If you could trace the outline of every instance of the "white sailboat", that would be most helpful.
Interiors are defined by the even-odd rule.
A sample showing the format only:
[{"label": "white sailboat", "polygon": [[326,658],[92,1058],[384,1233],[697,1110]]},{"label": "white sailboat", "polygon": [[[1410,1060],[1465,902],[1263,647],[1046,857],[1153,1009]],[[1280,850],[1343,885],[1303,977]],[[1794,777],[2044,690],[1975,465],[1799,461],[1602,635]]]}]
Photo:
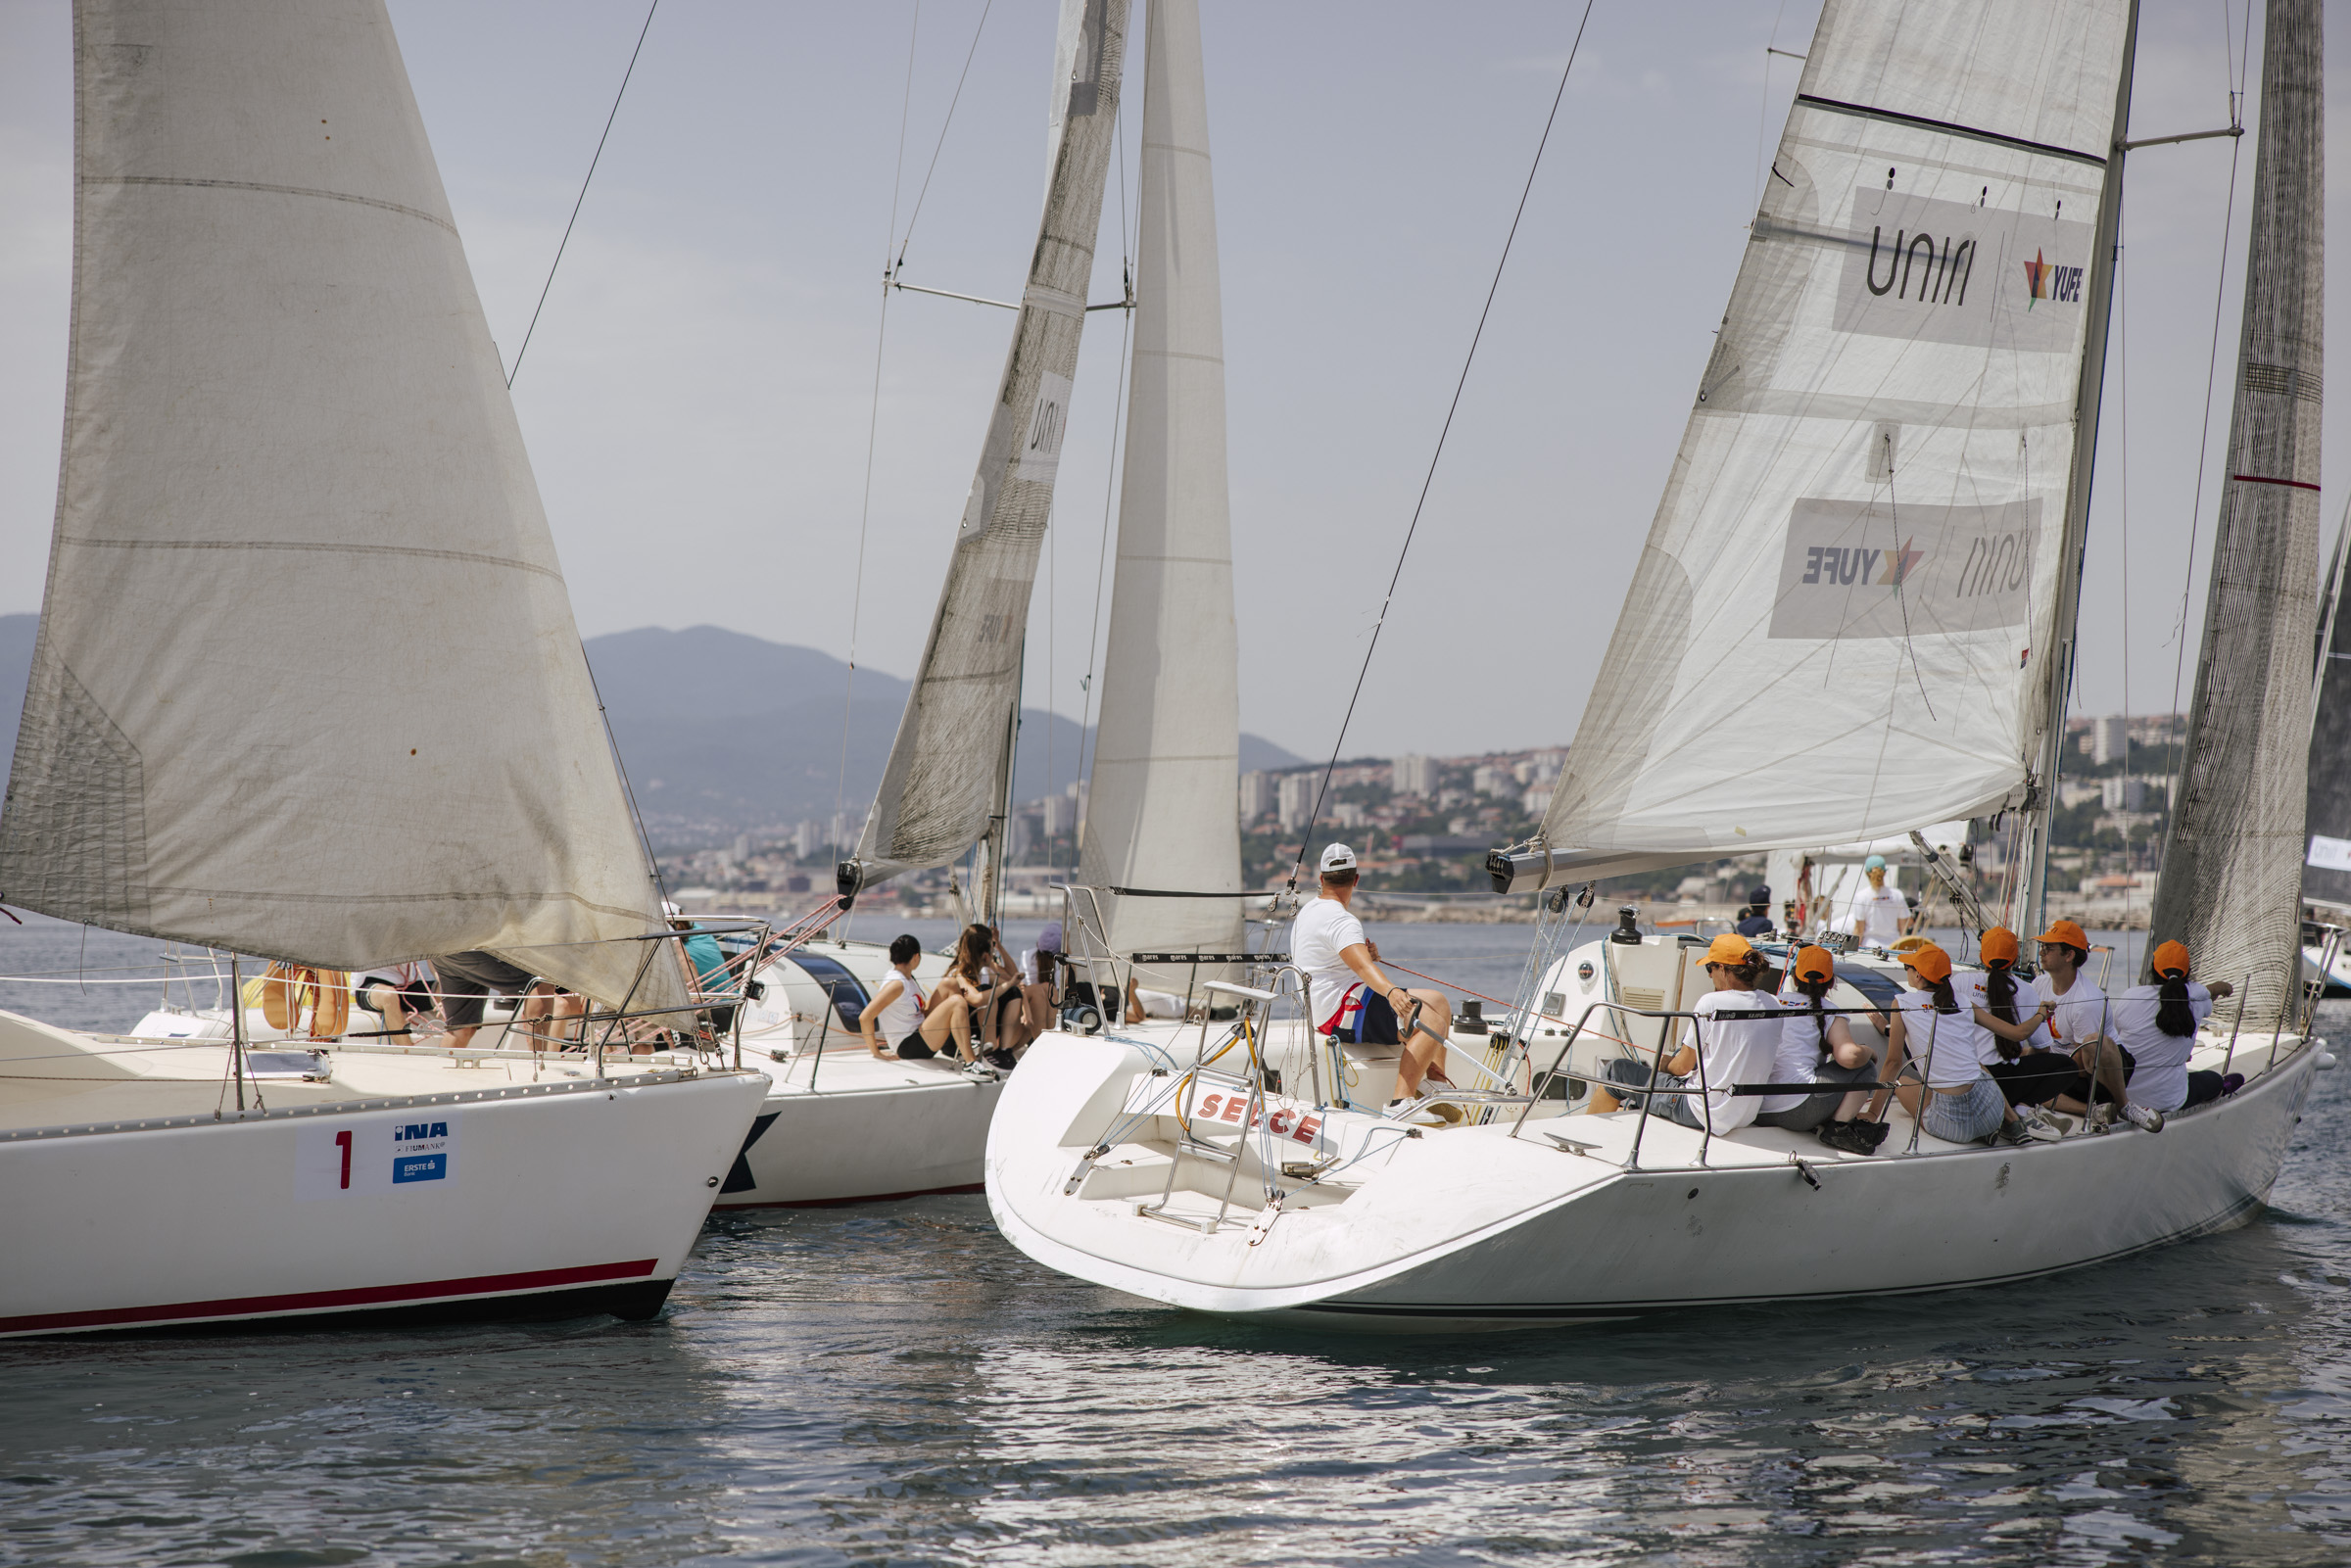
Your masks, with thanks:
[{"label": "white sailboat", "polygon": [[[75,13],[75,268],[62,477],[42,617],[0,832],[0,900],[110,928],[346,972],[383,960],[487,948],[605,1005],[679,1008],[687,995],[599,718],[550,532],[438,173],[381,0],[78,0]],[[652,1313],[668,1293],[767,1086],[762,1075],[671,1062],[622,1077],[598,1059],[539,1070],[501,1057],[368,1046],[249,1055],[238,1041],[106,1040],[0,1013],[0,1335],[369,1314]]]},{"label": "white sailboat", "polygon": [[[2196,1042],[2191,1067],[2244,1074],[2242,1089],[2143,1131],[1996,1148],[1943,1143],[1899,1114],[1880,1156],[1843,1155],[1777,1127],[1702,1133],[1645,1109],[1593,1114],[1584,1089],[1607,1058],[1649,1062],[1691,1013],[1695,949],[1632,929],[1582,945],[1575,887],[1595,877],[1751,850],[1865,840],[2005,807],[2037,810],[2063,717],[2137,19],[2128,0],[1829,0],[1816,32],[1721,334],[1543,835],[1493,859],[1498,882],[1547,889],[1514,1042],[1481,1065],[1451,1053],[1460,1125],[1414,1125],[1380,1116],[1395,1059],[1319,1039],[1259,1003],[1239,1026],[1043,1040],[1009,1086],[989,1140],[987,1190],[999,1228],[1030,1256],[1079,1277],[1184,1307],[1327,1323],[1502,1325],[1615,1316],[1665,1307],[1977,1286],[2081,1266],[2241,1222],[2261,1208],[2323,1053],[2306,1034],[2292,925],[2302,760],[2275,738],[2308,726],[2312,541],[2299,517],[2317,474],[2320,26],[2312,0],[2272,0],[2245,350],[2221,549],[2237,551],[2208,623],[2179,859],[2168,863],[2157,929],[2185,937],[2211,978],[2252,976]],[[1847,957],[1840,976],[1875,993],[1884,968]]]},{"label": "white sailboat", "polygon": [[[1050,103],[1047,185],[1038,235],[987,433],[917,677],[856,853],[839,869],[843,899],[906,871],[949,864],[985,840],[988,885],[995,881],[1007,813],[1025,628],[1067,422],[1118,111],[1127,38],[1127,0],[1063,0]],[[770,990],[797,1000],[745,1039],[780,1064],[742,1164],[718,1200],[722,1207],[776,1207],[973,1189],[1002,1079],[992,1070],[964,1071],[953,1060],[875,1060],[860,1038],[852,1011],[888,981],[887,949],[864,943],[822,943],[777,961],[759,976]],[[946,966],[928,959],[917,977],[936,978]]]}]

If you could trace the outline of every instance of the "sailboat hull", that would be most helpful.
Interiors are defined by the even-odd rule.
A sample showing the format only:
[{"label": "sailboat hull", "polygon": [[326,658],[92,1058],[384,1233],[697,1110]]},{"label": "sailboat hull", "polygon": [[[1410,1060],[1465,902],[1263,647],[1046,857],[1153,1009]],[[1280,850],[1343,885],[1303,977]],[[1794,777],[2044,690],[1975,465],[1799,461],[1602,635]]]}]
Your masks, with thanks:
[{"label": "sailboat hull", "polygon": [[816,1206],[981,1190],[987,1129],[1003,1086],[999,1080],[969,1077],[957,1069],[927,1062],[875,1061],[863,1053],[827,1053],[809,1084],[808,1062],[796,1063],[762,1104],[750,1139],[716,1202],[720,1209]]},{"label": "sailboat hull", "polygon": [[641,1318],[660,1309],[768,1086],[759,1074],[721,1073],[513,1086],[388,1101],[349,1101],[90,1126],[30,1127],[0,1133],[0,1336],[300,1321],[307,1328],[362,1319],[558,1316],[600,1310]]},{"label": "sailboat hull", "polygon": [[[2278,1065],[2229,1100],[2177,1117],[2161,1134],[2127,1131],[2012,1148],[1961,1148],[1923,1138],[1917,1157],[1841,1158],[1797,1135],[1757,1129],[1700,1148],[1699,1134],[1630,1114],[1530,1120],[1513,1138],[1509,1123],[1367,1137],[1358,1113],[1325,1114],[1317,1136],[1348,1164],[1313,1187],[1282,1179],[1286,1207],[1268,1222],[1260,1140],[1242,1138],[1237,1203],[1221,1222],[1208,1223],[1231,1167],[1200,1165],[1203,1181],[1178,1172],[1168,1219],[1137,1212],[1164,1189],[1142,1130],[1101,1162],[1131,1160],[1138,1174],[1122,1194],[1091,1171],[1073,1194],[1064,1191],[1107,1111],[1130,1102],[1135,1067],[1059,1044],[1067,1059],[1011,1084],[989,1148],[988,1194],[1000,1229],[1037,1260],[1094,1282],[1190,1309],[1364,1329],[1499,1328],[1632,1316],[1656,1309],[1990,1286],[2093,1264],[2245,1222],[2260,1211],[2280,1165],[2321,1053],[2284,1042]],[[1050,1094],[1055,1078],[1077,1072],[1080,1085]],[[1906,1142],[1910,1123],[1897,1118],[1893,1149]]]}]

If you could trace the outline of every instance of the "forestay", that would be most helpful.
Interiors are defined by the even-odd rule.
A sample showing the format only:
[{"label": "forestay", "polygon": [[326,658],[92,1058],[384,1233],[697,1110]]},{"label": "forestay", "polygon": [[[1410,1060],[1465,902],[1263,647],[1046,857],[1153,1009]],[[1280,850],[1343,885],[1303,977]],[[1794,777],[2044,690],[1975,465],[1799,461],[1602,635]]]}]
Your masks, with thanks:
[{"label": "forestay", "polygon": [[[1197,0],[1155,0],[1149,11],[1142,128],[1135,342],[1114,585],[1098,736],[1078,879],[1089,886],[1229,894],[1239,891],[1237,649],[1230,546],[1220,273]],[[1240,951],[1245,929],[1239,898],[1135,898],[1100,893],[1111,951]],[[1144,972],[1143,981],[1181,992],[1217,971]]]},{"label": "forestay", "polygon": [[[658,912],[602,731],[559,567],[493,345],[381,0],[84,0],[77,6],[74,284],[62,479],[40,628],[0,833],[0,897],[73,922],[337,968],[488,947],[602,999],[627,994],[647,944],[543,950],[659,929]],[[659,970],[640,1000],[677,997],[678,979]]]},{"label": "forestay", "polygon": [[2317,614],[2323,318],[2323,83],[2320,7],[2316,0],[2272,0],[2267,13],[2257,159],[2237,384],[2201,648],[2182,768],[2152,918],[2152,932],[2185,942],[2201,977],[2249,987],[2234,1008],[2243,1027],[2291,1026],[2291,1004],[2299,989],[2298,887],[2306,855],[2324,848],[2304,841],[2306,781],[2312,717],[2309,658]]},{"label": "forestay", "polygon": [[919,669],[854,859],[840,867],[840,884],[849,892],[911,869],[946,864],[968,850],[986,830],[1021,681],[1021,652],[1032,584],[1062,447],[1117,114],[1127,21],[1127,0],[1065,0],[1058,59],[1068,63],[1059,87],[1060,122],[1038,237],[995,404]]},{"label": "forestay", "polygon": [[2088,322],[2093,243],[2125,50],[2127,0],[1987,0],[1970,4],[1830,0],[1816,33],[1709,364],[1543,832],[1546,843],[1509,868],[1518,886],[1739,852],[1864,839],[2022,803],[2033,747],[2048,716],[2057,583]]}]

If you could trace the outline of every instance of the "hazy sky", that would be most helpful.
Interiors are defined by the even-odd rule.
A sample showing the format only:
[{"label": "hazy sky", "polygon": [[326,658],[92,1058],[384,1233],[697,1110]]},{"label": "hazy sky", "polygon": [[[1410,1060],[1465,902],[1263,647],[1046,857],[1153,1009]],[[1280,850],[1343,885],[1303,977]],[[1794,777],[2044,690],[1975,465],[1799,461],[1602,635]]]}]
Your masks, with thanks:
[{"label": "hazy sky", "polygon": [[[936,147],[942,149],[906,256],[909,282],[1015,298],[1035,231],[1054,0],[993,0],[943,149],[939,130],[986,0],[924,0],[909,67],[910,0],[795,4],[663,0],[514,392],[584,632],[707,622],[843,654],[849,650],[882,264],[896,174],[901,234]],[[1203,3],[1223,274],[1244,726],[1309,755],[1330,746],[1575,25],[1571,4]],[[1764,48],[1805,49],[1817,4],[1599,2],[1346,751],[1524,746],[1569,739],[1655,503],[1744,246],[1765,142],[1776,141],[1797,70]],[[2240,162],[2210,441],[2225,437],[2254,137],[2133,155],[2121,324],[2097,481],[2078,710],[2170,704],[2232,150]],[[642,1],[392,0],[391,9],[494,333],[511,362],[642,21]],[[37,609],[54,499],[70,273],[71,71],[67,0],[0,0],[0,610]],[[1008,342],[1009,312],[901,293],[888,310],[857,658],[901,676],[916,662]],[[1122,317],[1091,315],[1053,533],[1032,622],[1029,701],[1079,712],[1105,508]],[[2134,134],[2222,125],[2244,0],[2145,5]],[[2341,397],[2328,411],[2327,535],[2345,469]],[[1123,242],[1106,216],[1093,298],[1116,296]],[[2340,69],[2328,70],[2332,146],[2344,147]],[[1132,214],[1133,180],[1114,173],[1107,211]],[[1131,73],[1125,155],[1134,158],[1140,71]]]}]

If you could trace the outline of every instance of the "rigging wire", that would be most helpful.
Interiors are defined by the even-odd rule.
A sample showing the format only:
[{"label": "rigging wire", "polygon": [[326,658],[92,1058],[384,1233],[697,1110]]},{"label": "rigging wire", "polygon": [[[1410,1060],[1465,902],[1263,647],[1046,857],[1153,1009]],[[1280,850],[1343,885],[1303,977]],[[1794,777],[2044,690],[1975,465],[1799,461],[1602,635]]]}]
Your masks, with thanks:
[{"label": "rigging wire", "polygon": [[637,41],[572,211],[512,367],[506,375],[506,388],[511,389],[546,301],[607,139],[659,2],[651,0]]},{"label": "rigging wire", "polygon": [[1403,570],[1490,313],[1578,53],[1595,0],[1586,0],[1581,19],[1486,297],[1469,348],[1428,466],[1336,738],[1287,881],[1287,890],[1295,892],[1300,871],[1330,785],[1330,782]]},{"label": "rigging wire", "polygon": [[[2242,137],[2232,137],[2231,171],[2221,238],[2221,256],[2210,347],[2196,483],[2191,509],[2191,531],[2186,551],[2181,605],[2175,629],[2175,672],[2170,712],[2181,713],[2180,694],[2183,680],[2186,625],[2189,613],[2201,518],[2201,499],[2210,450],[2210,423],[2217,374],[2218,350],[2226,302],[2227,277],[2233,218],[2233,201],[2238,179]],[[2251,2],[2247,0],[2244,24],[2244,50],[2231,49],[2231,62],[2237,73],[2231,95],[2231,124],[2240,124],[2244,98],[2245,63],[2248,59]],[[2175,796],[2186,785],[2183,777],[2175,784]],[[2229,7],[2224,0],[2224,18]]]},{"label": "rigging wire", "polygon": [[[986,0],[977,25],[928,166],[910,214],[904,237],[894,242],[895,260],[891,266],[892,275],[903,265],[905,251],[910,242],[941,154],[992,5],[992,0]],[[905,129],[902,119],[900,156],[902,160]],[[895,197],[893,192],[893,231]]]},{"label": "rigging wire", "polygon": [[842,723],[835,809],[830,827],[836,862],[843,858],[842,822],[856,655],[862,605],[862,577],[869,532],[871,497],[878,432],[879,400],[892,271],[892,255],[896,247],[896,217],[902,190],[903,158],[911,107],[911,93],[919,31],[921,0],[916,0],[912,10],[899,139],[894,168],[891,206],[886,234],[884,282],[877,331],[877,345],[869,417],[869,433],[852,595],[852,620],[844,680]]},{"label": "rigging wire", "polygon": [[[1130,309],[1122,311],[1122,341],[1112,435],[1111,460],[1106,473],[1105,496],[1093,603],[1089,619],[1089,642],[1086,673],[1082,679],[1080,750],[1076,771],[1081,801],[1090,804],[1087,778],[1087,731],[1092,719],[1092,690],[1101,624],[1102,584],[1112,527],[1113,504],[1123,452],[1120,437],[1124,418],[1133,313]],[[1132,259],[1135,242],[1129,238],[1129,207],[1124,144],[1125,98],[1122,94],[1116,127],[1120,178],[1122,258],[1125,298],[1132,299]],[[1084,810],[1074,819],[1074,857],[1081,846],[1085,831]],[[1093,749],[1098,757],[1098,736]]]}]

